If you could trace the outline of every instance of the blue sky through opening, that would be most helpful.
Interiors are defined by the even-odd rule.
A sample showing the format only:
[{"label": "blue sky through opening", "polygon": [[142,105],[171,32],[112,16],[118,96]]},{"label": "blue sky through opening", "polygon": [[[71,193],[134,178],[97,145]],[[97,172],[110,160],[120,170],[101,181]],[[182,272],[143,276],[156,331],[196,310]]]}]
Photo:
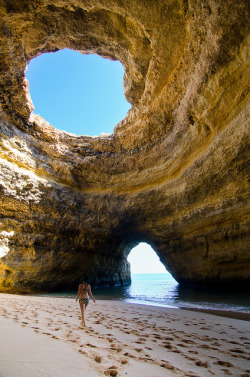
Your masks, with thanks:
[{"label": "blue sky through opening", "polygon": [[[123,91],[123,81],[124,69],[120,62],[101,58],[97,55],[83,55],[75,51],[66,49],[53,53],[43,54],[31,61],[26,72],[26,77],[29,81],[30,93],[35,108],[34,113],[42,116],[55,128],[76,134],[94,136],[103,133],[112,133],[115,125],[125,117],[131,105],[126,101]],[[128,259],[131,264],[131,273],[168,273],[150,245],[141,243],[130,252]]]},{"label": "blue sky through opening", "polygon": [[94,136],[103,133],[112,133],[115,125],[125,117],[131,105],[126,101],[123,90],[123,81],[124,69],[122,65],[119,61],[112,61],[102,58],[97,55],[83,55],[80,53],[69,49],[65,49],[54,53],[45,53],[36,58],[32,59],[25,74],[29,82],[30,94],[35,108],[34,113],[38,114],[47,120],[55,128],[80,135],[85,135]]}]

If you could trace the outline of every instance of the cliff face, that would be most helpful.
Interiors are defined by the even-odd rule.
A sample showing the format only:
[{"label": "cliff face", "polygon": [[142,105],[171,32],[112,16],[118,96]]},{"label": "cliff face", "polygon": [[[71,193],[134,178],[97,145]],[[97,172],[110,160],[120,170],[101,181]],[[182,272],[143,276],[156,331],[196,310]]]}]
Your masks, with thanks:
[{"label": "cliff face", "polygon": [[[249,57],[248,2],[243,0],[188,0],[129,0],[125,2],[118,0],[14,0],[0,5],[1,28],[0,91],[1,112],[0,167],[0,248],[2,255],[0,262],[0,291],[27,291],[75,288],[81,277],[88,274],[95,283],[102,285],[122,284],[130,280],[130,272],[126,257],[133,246],[142,241],[147,242],[153,247],[166,267],[179,282],[196,285],[243,286],[250,283],[250,270],[248,182],[249,110]],[[107,58],[120,60],[125,68],[124,93],[133,106],[126,118],[117,125],[112,135],[107,137],[75,136],[55,129],[42,118],[33,114],[25,73],[28,61],[44,52],[54,51],[65,48],[74,49],[84,54],[95,53]]]}]

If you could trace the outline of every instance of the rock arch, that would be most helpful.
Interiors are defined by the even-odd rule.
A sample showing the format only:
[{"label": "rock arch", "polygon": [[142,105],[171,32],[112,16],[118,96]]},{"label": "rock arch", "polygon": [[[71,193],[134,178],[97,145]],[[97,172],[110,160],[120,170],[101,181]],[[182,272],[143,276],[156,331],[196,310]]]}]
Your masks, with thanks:
[{"label": "rock arch", "polygon": [[[242,288],[249,280],[249,219],[247,207],[248,191],[247,149],[249,144],[248,107],[248,53],[249,40],[247,1],[193,0],[134,1],[100,0],[16,1],[4,3],[0,8],[1,30],[0,101],[1,105],[0,244],[8,252],[0,261],[0,286],[2,291],[28,291],[67,288],[75,286],[82,275],[89,275],[100,284],[114,284],[129,281],[130,275],[125,256],[128,248],[143,240],[150,243],[176,279],[184,284],[229,286],[238,283]],[[122,61],[125,68],[124,87],[125,95],[133,106],[126,118],[116,126],[114,134],[105,138],[75,137],[55,129],[42,118],[32,115],[32,104],[29,99],[28,84],[25,80],[25,69],[30,59],[44,52],[54,51],[65,47]]]}]

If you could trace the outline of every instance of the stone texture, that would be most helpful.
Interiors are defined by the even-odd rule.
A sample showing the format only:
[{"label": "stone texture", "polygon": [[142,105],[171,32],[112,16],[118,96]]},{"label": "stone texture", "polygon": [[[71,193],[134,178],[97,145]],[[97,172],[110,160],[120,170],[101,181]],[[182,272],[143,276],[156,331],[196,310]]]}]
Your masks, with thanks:
[{"label": "stone texture", "polygon": [[[249,135],[249,54],[248,1],[220,0],[159,0],[155,1],[147,0],[13,0],[0,3],[0,71],[1,136],[0,143],[0,247],[2,255],[0,262],[0,290],[13,292],[75,288],[83,275],[88,275],[95,284],[103,285],[122,284],[130,281],[130,270],[126,258],[132,247],[141,241],[148,242],[155,250],[166,267],[180,283],[202,286],[220,286],[239,288],[249,286],[250,274],[249,225],[249,172],[248,157]],[[104,137],[75,136],[55,129],[42,118],[33,114],[25,70],[30,60],[44,52],[50,52],[69,47],[84,54],[95,53],[107,58],[120,60],[125,67],[124,92],[132,107],[126,118],[117,125],[112,135]]]}]

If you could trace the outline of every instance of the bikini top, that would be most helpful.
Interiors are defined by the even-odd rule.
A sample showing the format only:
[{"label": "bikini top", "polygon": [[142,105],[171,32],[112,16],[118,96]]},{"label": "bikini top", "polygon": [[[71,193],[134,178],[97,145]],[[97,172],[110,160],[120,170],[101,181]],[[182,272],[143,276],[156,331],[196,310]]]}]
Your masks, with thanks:
[{"label": "bikini top", "polygon": [[86,293],[89,291],[86,289],[81,288],[81,292],[82,290],[85,294]]}]

